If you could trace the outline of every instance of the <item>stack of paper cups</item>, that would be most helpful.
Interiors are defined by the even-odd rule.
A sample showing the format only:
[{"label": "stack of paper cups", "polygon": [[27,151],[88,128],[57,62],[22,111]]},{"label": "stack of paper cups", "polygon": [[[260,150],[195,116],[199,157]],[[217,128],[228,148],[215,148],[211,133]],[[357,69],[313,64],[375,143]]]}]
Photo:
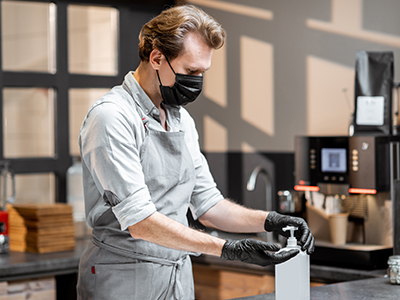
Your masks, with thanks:
[{"label": "stack of paper cups", "polygon": [[347,231],[348,218],[349,214],[347,213],[341,213],[339,214],[335,214],[329,215],[329,223],[331,238],[331,242],[336,245],[343,245],[346,243]]}]

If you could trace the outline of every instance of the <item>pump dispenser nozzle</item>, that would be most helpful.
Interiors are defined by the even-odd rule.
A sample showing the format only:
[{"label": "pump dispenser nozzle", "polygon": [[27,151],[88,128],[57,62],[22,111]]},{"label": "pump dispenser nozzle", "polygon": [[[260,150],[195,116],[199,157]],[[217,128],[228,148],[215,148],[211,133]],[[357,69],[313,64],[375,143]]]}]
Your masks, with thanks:
[{"label": "pump dispenser nozzle", "polygon": [[282,229],[284,231],[290,230],[290,236],[287,241],[287,247],[292,248],[297,246],[297,240],[294,235],[294,231],[299,229],[297,228],[299,227],[290,226],[288,226]]}]

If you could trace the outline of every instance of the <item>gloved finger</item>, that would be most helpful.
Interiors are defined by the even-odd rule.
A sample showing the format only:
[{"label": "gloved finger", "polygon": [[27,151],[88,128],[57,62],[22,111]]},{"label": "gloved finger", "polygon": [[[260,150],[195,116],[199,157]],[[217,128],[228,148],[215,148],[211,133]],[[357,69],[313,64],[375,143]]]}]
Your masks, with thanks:
[{"label": "gloved finger", "polygon": [[311,242],[308,248],[307,252],[308,254],[312,254],[314,252],[315,242],[314,236],[313,238],[312,236]]},{"label": "gloved finger", "polygon": [[267,248],[265,249],[269,251],[273,251],[275,252],[280,250],[281,248],[278,244],[272,243],[265,243],[267,244],[265,248]]},{"label": "gloved finger", "polygon": [[[296,217],[288,217],[287,221],[284,227],[289,226],[293,226],[298,228],[299,229],[294,232],[296,238],[301,242],[305,242],[307,238],[307,231],[309,231],[308,225],[307,224],[304,220],[304,219]],[[290,231],[286,231],[283,235],[289,237],[290,235]]]},{"label": "gloved finger", "polygon": [[284,262],[296,256],[300,251],[299,249],[291,249],[293,250],[286,251],[282,251],[278,253],[271,254],[271,258],[272,257],[275,264],[283,263]]},{"label": "gloved finger", "polygon": [[308,254],[311,248],[312,248],[314,243],[314,239],[310,231],[308,231],[308,234],[304,243],[302,242],[300,242],[301,247],[303,251],[307,251]]},{"label": "gloved finger", "polygon": [[254,242],[257,249],[257,250],[266,251],[278,251],[281,249],[279,245],[274,243],[266,242],[258,240],[255,240]]},{"label": "gloved finger", "polygon": [[306,243],[308,239],[311,234],[311,232],[309,228],[304,221],[304,223],[300,225],[299,226],[299,230],[297,230],[297,234],[302,236],[298,237],[301,245],[307,244]]}]

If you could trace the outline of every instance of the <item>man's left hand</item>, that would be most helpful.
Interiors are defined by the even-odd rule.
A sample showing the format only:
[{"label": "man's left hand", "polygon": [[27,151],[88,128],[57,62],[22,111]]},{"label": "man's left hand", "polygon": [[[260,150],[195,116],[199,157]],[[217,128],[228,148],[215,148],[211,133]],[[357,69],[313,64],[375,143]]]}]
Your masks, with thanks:
[{"label": "man's left hand", "polygon": [[314,238],[307,224],[304,219],[281,214],[271,211],[268,215],[265,221],[264,227],[266,231],[274,231],[286,237],[290,236],[290,231],[283,231],[282,229],[287,226],[294,226],[299,228],[295,232],[295,236],[299,242],[302,250],[310,254],[314,251]]}]

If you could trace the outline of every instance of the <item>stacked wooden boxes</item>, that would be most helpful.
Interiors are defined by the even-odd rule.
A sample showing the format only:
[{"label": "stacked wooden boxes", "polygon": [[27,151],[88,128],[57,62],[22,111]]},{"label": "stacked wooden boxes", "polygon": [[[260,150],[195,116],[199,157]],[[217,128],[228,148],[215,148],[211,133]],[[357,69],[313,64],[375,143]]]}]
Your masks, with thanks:
[{"label": "stacked wooden boxes", "polygon": [[72,207],[67,204],[58,203],[54,204],[18,204],[8,205],[7,208],[9,215],[9,227],[10,251],[42,253],[73,250],[75,246],[74,229],[74,225],[72,213]]}]

